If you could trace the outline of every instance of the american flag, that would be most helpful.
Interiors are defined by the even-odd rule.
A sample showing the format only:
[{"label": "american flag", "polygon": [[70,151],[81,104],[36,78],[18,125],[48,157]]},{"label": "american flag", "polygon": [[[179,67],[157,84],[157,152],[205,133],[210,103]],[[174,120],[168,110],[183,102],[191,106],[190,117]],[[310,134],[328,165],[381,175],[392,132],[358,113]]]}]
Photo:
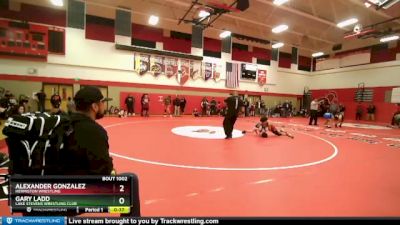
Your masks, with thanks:
[{"label": "american flag", "polygon": [[226,87],[229,88],[235,88],[239,87],[239,65],[236,63],[231,63],[227,62],[226,65]]}]

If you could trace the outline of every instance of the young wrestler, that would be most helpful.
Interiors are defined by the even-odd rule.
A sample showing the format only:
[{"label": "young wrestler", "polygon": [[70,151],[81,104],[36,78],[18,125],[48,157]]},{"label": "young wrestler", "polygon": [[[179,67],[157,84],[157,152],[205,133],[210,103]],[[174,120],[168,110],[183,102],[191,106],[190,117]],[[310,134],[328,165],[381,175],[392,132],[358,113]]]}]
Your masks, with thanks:
[{"label": "young wrestler", "polygon": [[264,116],[260,118],[260,122],[256,124],[254,128],[253,127],[253,132],[254,132],[258,135],[259,135],[264,138],[267,138],[268,136],[267,131],[269,126],[268,122],[268,118]]},{"label": "young wrestler", "polygon": [[129,116],[128,115],[128,113],[126,112],[129,112],[123,109],[121,109],[118,113],[118,117],[121,118]]},{"label": "young wrestler", "polygon": [[194,117],[200,117],[200,113],[198,112],[197,108],[194,108],[193,113],[192,113]]},{"label": "young wrestler", "polygon": [[282,136],[283,135],[287,136],[293,139],[294,137],[293,135],[287,132],[283,129],[282,128],[278,129],[274,125],[269,123],[268,125],[268,129],[273,133],[278,136]]},{"label": "young wrestler", "polygon": [[326,120],[324,124],[327,128],[331,128],[332,127],[331,124],[334,118],[334,116],[331,112],[327,111],[323,116]]},{"label": "young wrestler", "polygon": [[335,119],[336,123],[335,122],[335,127],[342,127],[343,122],[344,120],[345,106],[341,104],[339,106],[339,112],[335,115]]},{"label": "young wrestler", "polygon": [[[253,132],[260,136],[264,138],[266,138],[268,137],[267,130],[271,131],[271,132],[277,136],[281,136],[284,135],[289,137],[293,139],[294,137],[293,135],[287,132],[282,129],[278,129],[277,127],[272,124],[268,122],[268,117],[264,116],[263,115],[260,119],[260,122],[256,124],[254,128],[251,132]],[[248,131],[245,130],[241,132],[244,134]]]}]

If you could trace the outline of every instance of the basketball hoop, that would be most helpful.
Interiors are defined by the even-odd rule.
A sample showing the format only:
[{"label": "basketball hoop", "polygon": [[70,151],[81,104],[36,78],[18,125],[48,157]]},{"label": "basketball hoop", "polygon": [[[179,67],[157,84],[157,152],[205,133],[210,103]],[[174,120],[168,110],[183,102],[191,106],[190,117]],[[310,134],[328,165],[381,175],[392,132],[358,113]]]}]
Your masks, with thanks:
[{"label": "basketball hoop", "polygon": [[193,15],[193,19],[198,21],[201,22],[207,19],[209,20],[211,16],[212,15],[214,14],[214,10],[212,8],[205,6],[199,6],[195,11]]}]

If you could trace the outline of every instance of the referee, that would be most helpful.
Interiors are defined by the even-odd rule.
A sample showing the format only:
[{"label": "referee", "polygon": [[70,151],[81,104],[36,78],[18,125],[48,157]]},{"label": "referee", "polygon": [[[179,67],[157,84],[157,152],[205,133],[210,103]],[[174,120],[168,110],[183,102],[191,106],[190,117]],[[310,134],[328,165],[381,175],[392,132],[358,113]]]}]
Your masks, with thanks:
[{"label": "referee", "polygon": [[243,106],[243,101],[238,97],[237,92],[238,91],[234,91],[232,95],[226,99],[224,100],[226,104],[227,108],[227,110],[223,123],[224,130],[226,135],[225,139],[230,139],[232,138],[232,134],[233,128],[238,116],[238,114],[240,110]]}]

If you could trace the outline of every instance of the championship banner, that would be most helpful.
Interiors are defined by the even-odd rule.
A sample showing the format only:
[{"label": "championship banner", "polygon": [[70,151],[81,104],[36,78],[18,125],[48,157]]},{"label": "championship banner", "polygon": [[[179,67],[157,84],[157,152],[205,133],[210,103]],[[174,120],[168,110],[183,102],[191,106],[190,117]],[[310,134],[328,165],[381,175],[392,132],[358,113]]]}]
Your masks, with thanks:
[{"label": "championship banner", "polygon": [[221,74],[222,66],[220,64],[214,63],[213,64],[213,70],[212,77],[215,81],[219,81],[221,78]]},{"label": "championship banner", "polygon": [[260,86],[262,86],[266,84],[266,75],[267,71],[265,70],[260,70],[260,69],[257,71],[258,75],[258,82]]},{"label": "championship banner", "polygon": [[182,85],[187,82],[188,78],[189,80],[190,68],[190,60],[188,60],[180,59],[180,69],[181,73],[180,74],[180,78],[178,75],[178,81],[180,85]]},{"label": "championship banner", "polygon": [[165,71],[164,58],[160,56],[154,56],[150,58],[151,63],[150,70],[156,77],[161,74],[165,73]]},{"label": "championship banner", "polygon": [[135,60],[134,69],[139,75],[143,75],[147,72],[149,71],[150,67],[150,55],[144,54],[135,54]]},{"label": "championship banner", "polygon": [[205,81],[206,81],[211,78],[212,78],[213,70],[213,64],[211,63],[205,62],[204,65],[204,77],[203,77]]},{"label": "championship banner", "polygon": [[201,64],[202,66],[201,62],[197,61],[190,61],[190,75],[191,79],[195,80],[200,77],[201,77]]},{"label": "championship banner", "polygon": [[165,69],[165,73],[169,79],[170,78],[178,75],[178,60],[175,58],[164,58]]}]

